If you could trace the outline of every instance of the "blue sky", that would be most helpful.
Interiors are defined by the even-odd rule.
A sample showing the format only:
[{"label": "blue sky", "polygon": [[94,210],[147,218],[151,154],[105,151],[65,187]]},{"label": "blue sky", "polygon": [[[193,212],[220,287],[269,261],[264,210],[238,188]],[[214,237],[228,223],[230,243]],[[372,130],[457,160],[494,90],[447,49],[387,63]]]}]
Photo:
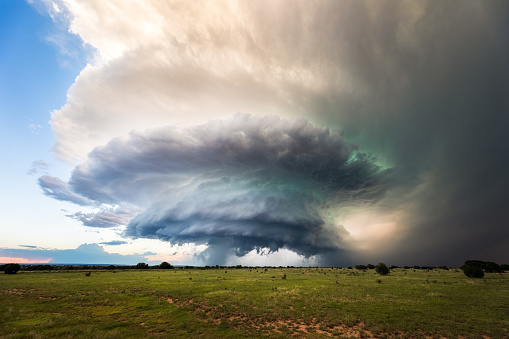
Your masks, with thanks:
[{"label": "blue sky", "polygon": [[509,31],[506,1],[411,2],[392,0],[380,4],[367,1],[280,2],[214,2],[210,3],[106,0],[0,0],[0,132],[2,157],[0,207],[0,261],[53,262],[67,261],[112,264],[168,261],[174,264],[313,265],[351,265],[381,261],[398,265],[459,265],[469,258],[507,263],[507,184],[509,142],[505,127],[508,123],[509,53],[504,32]]},{"label": "blue sky", "polygon": [[[51,20],[40,15],[29,5],[22,1],[1,1],[1,8],[1,72],[1,87],[2,134],[4,138],[2,145],[2,153],[10,157],[8,162],[13,166],[8,168],[10,176],[21,177],[19,173],[27,172],[33,160],[42,156],[47,158],[46,153],[54,141],[51,131],[48,127],[49,112],[64,103],[66,90],[72,83],[80,69],[66,69],[59,66],[57,61],[56,48],[45,41],[44,35],[49,33],[49,29],[53,27]],[[14,183],[10,180],[6,180],[12,184],[14,189]]]},{"label": "blue sky", "polygon": [[[58,60],[64,56],[59,55],[57,46],[47,41],[47,37],[56,29],[50,17],[39,14],[34,7],[23,1],[1,1],[0,5],[1,45],[0,67],[2,76],[0,80],[0,99],[2,146],[2,153],[7,165],[2,167],[2,181],[3,193],[1,199],[4,212],[2,216],[2,232],[8,232],[9,236],[2,236],[7,245],[13,246],[12,237],[17,235],[20,224],[35,230],[41,226],[59,222],[58,213],[51,213],[49,206],[54,205],[42,196],[36,184],[36,177],[28,175],[33,162],[41,159],[48,163],[54,163],[49,152],[54,142],[54,136],[48,123],[51,111],[61,106],[65,101],[67,90],[81,69],[82,60],[72,60],[74,67],[69,63],[64,66]],[[40,234],[36,238],[29,241],[40,238]]]},{"label": "blue sky", "polygon": [[[0,126],[2,138],[1,151],[5,166],[1,170],[2,185],[0,222],[1,230],[0,257],[6,257],[45,262],[49,260],[60,262],[95,263],[109,263],[130,264],[137,260],[149,260],[144,257],[128,257],[123,260],[121,255],[110,255],[99,247],[89,246],[93,250],[98,250],[97,256],[90,257],[77,250],[75,255],[70,254],[82,244],[103,242],[117,237],[113,233],[105,235],[83,227],[79,222],[66,217],[62,209],[72,210],[73,206],[53,200],[43,195],[41,189],[37,184],[37,179],[45,170],[65,178],[73,167],[55,158],[50,150],[56,141],[49,124],[52,111],[61,107],[66,101],[67,90],[74,82],[90,56],[90,51],[76,35],[67,32],[67,28],[55,22],[40,4],[31,4],[25,1],[0,1]],[[47,169],[35,166],[34,162],[46,163]],[[62,253],[68,253],[67,262]]]},{"label": "blue sky", "polygon": [[69,170],[66,165],[56,162],[49,152],[55,140],[49,124],[51,111],[65,104],[67,90],[71,85],[85,63],[86,54],[79,39],[70,35],[74,50],[84,52],[72,58],[59,52],[58,46],[48,40],[55,34],[69,34],[56,27],[49,15],[38,12],[35,7],[24,1],[0,1],[0,39],[1,43],[0,62],[0,101],[2,145],[2,153],[6,166],[2,166],[2,194],[0,198],[3,212],[1,213],[2,237],[2,247],[15,247],[33,244],[44,247],[63,246],[66,240],[62,236],[65,231],[56,225],[64,226],[67,222],[59,212],[62,207],[40,194],[41,190],[37,185],[37,175],[28,175],[34,161],[43,161],[56,173],[64,173]]}]

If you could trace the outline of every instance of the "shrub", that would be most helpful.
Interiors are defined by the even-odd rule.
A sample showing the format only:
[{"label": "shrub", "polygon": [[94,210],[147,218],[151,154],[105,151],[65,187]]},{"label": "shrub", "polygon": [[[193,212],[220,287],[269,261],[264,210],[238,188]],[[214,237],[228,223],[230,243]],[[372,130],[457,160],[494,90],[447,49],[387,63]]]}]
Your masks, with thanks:
[{"label": "shrub", "polygon": [[502,271],[501,266],[497,264],[494,262],[488,262],[486,261],[481,264],[481,268],[487,272],[488,273],[501,273]]},{"label": "shrub", "polygon": [[149,265],[145,263],[140,263],[142,262],[138,263],[135,267],[135,269],[148,269],[149,267]]},{"label": "shrub", "polygon": [[368,264],[367,267],[369,269],[375,269],[376,267],[376,266],[372,264]]},{"label": "shrub", "polygon": [[464,274],[468,277],[476,278],[480,278],[484,277],[484,272],[482,268],[478,266],[468,265],[470,266],[466,266],[462,267]]},{"label": "shrub", "polygon": [[379,263],[375,268],[376,273],[380,274],[381,275],[385,275],[389,274],[390,270],[384,263]]},{"label": "shrub", "polygon": [[461,268],[466,276],[468,277],[475,278],[480,278],[484,277],[484,272],[479,261],[467,261]]},{"label": "shrub", "polygon": [[21,268],[19,264],[12,263],[10,264],[5,265],[4,269],[4,273],[7,274],[16,274],[20,269]]},{"label": "shrub", "polygon": [[499,265],[501,266],[501,270],[506,271],[508,271],[509,269],[509,265],[507,264],[501,264],[503,265]]},{"label": "shrub", "polygon": [[167,262],[162,262],[159,266],[160,269],[173,269],[173,266]]},{"label": "shrub", "polygon": [[[501,266],[493,262],[476,260],[467,260],[461,268],[465,272],[465,268],[468,267],[478,267],[477,271],[481,270],[481,271],[485,271],[487,273],[501,273],[503,270]],[[476,277],[480,277],[484,276],[484,272],[482,276],[479,272],[476,274],[481,276],[474,276]],[[473,272],[473,269],[468,269],[469,272]],[[475,273],[471,273],[469,274],[473,274]]]}]

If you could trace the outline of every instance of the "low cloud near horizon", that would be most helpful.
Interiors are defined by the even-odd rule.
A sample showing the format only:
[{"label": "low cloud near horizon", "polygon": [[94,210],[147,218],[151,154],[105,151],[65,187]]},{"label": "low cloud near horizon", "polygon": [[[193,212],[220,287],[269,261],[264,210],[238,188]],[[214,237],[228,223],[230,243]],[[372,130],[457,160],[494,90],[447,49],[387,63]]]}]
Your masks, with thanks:
[{"label": "low cloud near horizon", "polygon": [[5,258],[28,258],[29,263],[71,264],[108,264],[133,265],[139,262],[148,262],[147,257],[140,255],[124,255],[116,253],[110,253],[104,250],[104,247],[99,244],[82,244],[75,249],[52,249],[40,248],[33,246],[24,246],[30,248],[22,249],[14,249],[0,248],[0,257]]},{"label": "low cloud near horizon", "polygon": [[254,252],[267,253],[285,249],[307,258],[316,256],[321,264],[348,264],[383,260],[396,264],[457,265],[469,258],[509,262],[508,178],[509,127],[509,50],[504,32],[509,31],[509,4],[504,1],[396,1],[378,2],[362,1],[214,2],[148,1],[141,3],[57,0],[58,16],[96,53],[68,91],[66,104],[52,113],[51,124],[56,140],[54,154],[75,167],[68,183],[47,173],[38,179],[45,195],[94,210],[68,215],[87,226],[101,228],[125,225],[125,238],[154,238],[176,244],[191,243],[210,246],[200,254],[204,262],[216,264]]}]

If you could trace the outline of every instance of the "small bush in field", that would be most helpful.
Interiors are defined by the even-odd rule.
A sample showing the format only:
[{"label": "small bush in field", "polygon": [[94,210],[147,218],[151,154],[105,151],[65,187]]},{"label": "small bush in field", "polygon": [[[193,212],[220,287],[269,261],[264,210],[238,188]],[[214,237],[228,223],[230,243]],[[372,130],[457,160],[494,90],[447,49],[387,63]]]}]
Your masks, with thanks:
[{"label": "small bush in field", "polygon": [[384,263],[379,263],[375,268],[376,273],[380,274],[381,275],[385,275],[389,274],[390,270]]},{"label": "small bush in field", "polygon": [[173,269],[173,266],[167,262],[162,262],[159,266],[160,269]]},{"label": "small bush in field", "polygon": [[20,266],[21,265],[12,263],[10,264],[5,265],[4,270],[5,274],[15,274],[20,270]]},{"label": "small bush in field", "polygon": [[461,268],[466,276],[468,277],[475,278],[480,278],[484,277],[484,272],[481,266],[480,265],[470,264],[466,264],[461,267]]},{"label": "small bush in field", "polygon": [[135,267],[135,269],[148,269],[149,267],[149,265],[145,263],[139,262],[141,263],[138,263]]}]

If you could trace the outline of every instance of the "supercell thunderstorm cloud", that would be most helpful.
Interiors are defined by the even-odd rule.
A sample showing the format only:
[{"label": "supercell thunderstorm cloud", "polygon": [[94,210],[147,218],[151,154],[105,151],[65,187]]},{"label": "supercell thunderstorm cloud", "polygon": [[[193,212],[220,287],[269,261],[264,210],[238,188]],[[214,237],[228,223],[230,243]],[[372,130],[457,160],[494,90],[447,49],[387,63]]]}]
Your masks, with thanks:
[{"label": "supercell thunderstorm cloud", "polygon": [[47,196],[96,210],[67,215],[90,227],[122,227],[123,238],[153,238],[176,244],[208,245],[207,249],[197,254],[205,263],[223,264],[232,256],[242,257],[254,250],[260,255],[286,249],[306,258],[316,257],[320,264],[354,264],[363,261],[386,261],[397,264],[456,265],[471,257],[495,261],[508,260],[509,160],[509,49],[504,32],[509,31],[509,5],[503,1],[383,1],[247,1],[215,2],[147,1],[141,3],[65,0],[54,3],[67,27],[96,53],[69,90],[66,104],[52,113],[51,125],[56,139],[54,154],[74,167],[68,183],[46,174],[38,182]]},{"label": "supercell thunderstorm cloud", "polygon": [[[99,204],[130,204],[145,209],[128,223],[125,236],[157,238],[175,243],[207,243],[211,252],[216,245],[234,249],[237,255],[241,256],[253,250],[269,249],[274,252],[284,247],[306,257],[344,248],[343,238],[349,234],[339,225],[334,224],[335,211],[341,206],[364,201],[376,201],[383,193],[387,172],[371,162],[367,156],[357,152],[355,145],[345,142],[337,131],[315,127],[304,120],[283,120],[273,117],[256,117],[238,115],[230,120],[210,122],[199,126],[183,128],[170,127],[131,133],[128,137],[115,139],[90,153],[87,160],[75,167],[69,183],[73,191]],[[86,219],[79,215],[86,226],[91,220],[100,219],[90,215]]]}]

